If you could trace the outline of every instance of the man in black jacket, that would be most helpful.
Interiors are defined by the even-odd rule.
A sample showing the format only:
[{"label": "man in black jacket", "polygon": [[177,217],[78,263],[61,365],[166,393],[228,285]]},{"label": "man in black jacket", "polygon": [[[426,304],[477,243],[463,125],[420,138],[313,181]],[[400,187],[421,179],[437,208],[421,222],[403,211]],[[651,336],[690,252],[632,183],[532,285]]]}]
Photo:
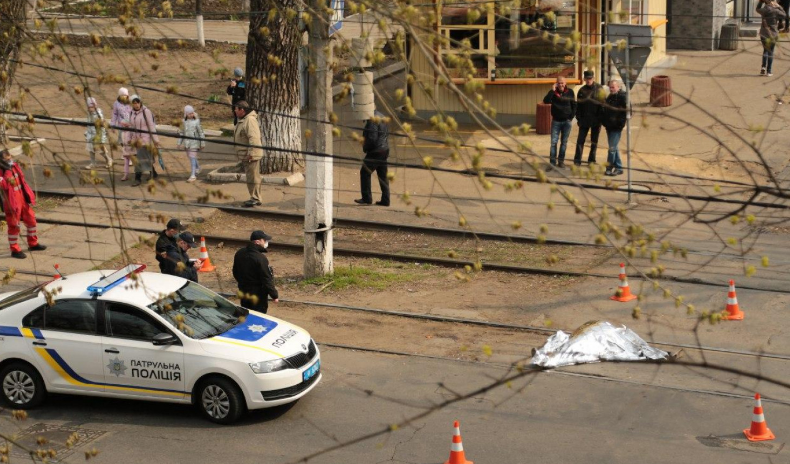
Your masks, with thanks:
[{"label": "man in black jacket", "polygon": [[620,158],[618,146],[622,133],[627,121],[627,100],[626,93],[620,90],[620,82],[616,80],[610,80],[609,85],[610,93],[605,102],[603,117],[603,125],[606,129],[609,148],[605,175],[614,176],[623,174],[622,163]]},{"label": "man in black jacket", "polygon": [[591,147],[588,159],[588,164],[592,164],[596,162],[596,151],[601,128],[603,108],[604,92],[602,86],[594,82],[594,75],[593,71],[584,71],[583,75],[585,84],[578,90],[577,97],[577,110],[576,117],[579,131],[576,143],[576,148],[574,160],[574,165],[581,166],[584,144],[590,131]]},{"label": "man in black jacket", "polygon": [[159,233],[155,246],[155,250],[156,254],[155,257],[159,264],[160,272],[164,272],[164,261],[166,257],[166,251],[169,246],[176,246],[176,240],[175,238],[178,233],[184,231],[185,227],[181,223],[179,219],[173,218],[168,221],[165,229]]},{"label": "man in black jacket", "polygon": [[203,265],[201,260],[190,261],[187,251],[197,246],[193,235],[188,232],[181,232],[175,236],[175,244],[169,244],[166,248],[166,255],[160,266],[164,266],[163,273],[184,278],[197,283],[198,279],[197,270]]},{"label": "man in black jacket", "polygon": [[275,303],[279,302],[278,292],[274,284],[273,270],[270,266],[265,254],[272,237],[260,230],[256,230],[251,234],[250,243],[245,247],[237,251],[234,257],[233,275],[237,282],[242,306],[248,309],[266,313],[268,309],[268,296],[272,298]]},{"label": "man in black jacket", "polygon": [[234,76],[225,92],[231,96],[232,109],[234,116],[234,125],[238,124],[238,117],[235,112],[236,104],[240,101],[244,101],[246,98],[246,84],[243,75],[243,70],[238,67],[234,69]]},{"label": "man in black jacket", "polygon": [[[568,138],[572,128],[572,121],[576,115],[577,105],[574,92],[567,88],[565,77],[558,77],[552,88],[544,98],[543,103],[552,105],[551,110],[552,119],[551,132],[550,162],[552,166],[565,167],[564,162]],[[557,144],[561,134],[561,141],[559,157],[557,159]]]},{"label": "man in black jacket", "polygon": [[388,127],[384,116],[380,113],[376,112],[372,118],[367,120],[363,132],[363,150],[366,154],[360,172],[360,178],[362,198],[353,200],[358,204],[367,205],[372,204],[371,178],[372,173],[376,171],[381,191],[381,199],[375,205],[390,206],[390,198],[389,181],[387,177],[387,159],[389,154],[388,137]]}]

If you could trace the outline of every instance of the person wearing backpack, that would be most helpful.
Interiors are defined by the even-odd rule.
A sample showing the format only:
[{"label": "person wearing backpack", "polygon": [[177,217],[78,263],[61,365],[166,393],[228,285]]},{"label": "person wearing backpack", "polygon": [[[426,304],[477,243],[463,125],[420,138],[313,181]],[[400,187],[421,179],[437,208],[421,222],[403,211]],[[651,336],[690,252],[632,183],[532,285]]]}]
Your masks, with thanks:
[{"label": "person wearing backpack", "polygon": [[150,172],[149,179],[159,177],[154,167],[154,162],[161,145],[157,134],[154,116],[150,109],[143,105],[141,99],[138,95],[132,95],[131,99],[132,103],[132,112],[130,118],[130,125],[132,130],[129,135],[129,145],[137,149],[137,159],[135,165],[135,181],[131,186],[137,186],[141,185],[143,172]]},{"label": "person wearing backpack", "polygon": [[13,158],[9,150],[3,149],[0,153],[0,199],[2,203],[7,225],[9,244],[12,258],[23,259],[27,257],[19,245],[20,222],[24,223],[27,229],[27,242],[30,251],[45,251],[47,247],[38,242],[36,217],[33,208],[35,204],[35,196],[32,190],[26,182],[22,170]]}]

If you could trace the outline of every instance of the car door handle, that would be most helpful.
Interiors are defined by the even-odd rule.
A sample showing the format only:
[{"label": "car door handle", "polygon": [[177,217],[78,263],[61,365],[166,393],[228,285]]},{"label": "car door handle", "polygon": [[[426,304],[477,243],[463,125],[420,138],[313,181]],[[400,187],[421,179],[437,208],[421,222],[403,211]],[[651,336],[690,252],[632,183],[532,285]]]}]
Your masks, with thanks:
[{"label": "car door handle", "polygon": [[111,349],[107,349],[103,350],[107,353],[119,354],[119,350],[113,348]]},{"label": "car door handle", "polygon": [[47,342],[35,341],[31,343],[34,345],[41,346],[47,346]]}]

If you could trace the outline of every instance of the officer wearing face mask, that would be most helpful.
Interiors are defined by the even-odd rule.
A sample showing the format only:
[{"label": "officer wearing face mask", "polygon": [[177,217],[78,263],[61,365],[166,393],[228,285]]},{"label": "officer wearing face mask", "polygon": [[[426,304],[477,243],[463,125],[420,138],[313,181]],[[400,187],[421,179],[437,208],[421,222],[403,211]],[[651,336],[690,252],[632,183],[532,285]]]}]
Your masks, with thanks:
[{"label": "officer wearing face mask", "polygon": [[250,244],[237,251],[234,257],[233,275],[237,282],[242,306],[248,309],[266,313],[268,308],[268,297],[270,296],[275,303],[279,303],[277,290],[274,284],[273,271],[265,254],[272,237],[259,229],[251,233]]}]

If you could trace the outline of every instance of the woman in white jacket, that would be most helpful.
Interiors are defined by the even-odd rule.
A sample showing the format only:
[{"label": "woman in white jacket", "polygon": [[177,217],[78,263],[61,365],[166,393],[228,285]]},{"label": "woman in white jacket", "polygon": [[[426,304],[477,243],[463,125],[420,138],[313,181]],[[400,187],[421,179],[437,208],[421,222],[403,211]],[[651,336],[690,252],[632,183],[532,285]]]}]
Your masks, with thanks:
[{"label": "woman in white jacket", "polygon": [[186,182],[194,182],[200,171],[198,160],[198,151],[206,147],[204,133],[199,118],[193,107],[187,104],[184,109],[184,121],[179,132],[180,137],[177,144],[179,148],[184,148],[191,164],[191,175]]}]

